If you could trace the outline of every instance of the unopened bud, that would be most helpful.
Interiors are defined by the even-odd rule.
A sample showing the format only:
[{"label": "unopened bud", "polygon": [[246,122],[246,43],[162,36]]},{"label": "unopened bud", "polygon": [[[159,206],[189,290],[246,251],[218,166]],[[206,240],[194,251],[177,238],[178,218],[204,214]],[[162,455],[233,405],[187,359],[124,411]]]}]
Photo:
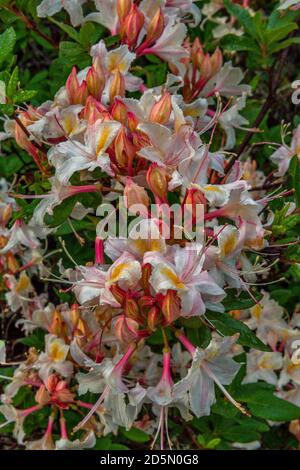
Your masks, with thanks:
[{"label": "unopened bud", "polygon": [[221,51],[218,47],[214,52],[212,56],[211,57],[211,71],[212,75],[214,75],[219,71],[222,66],[223,60],[222,52]]},{"label": "unopened bud", "polygon": [[123,74],[118,70],[116,70],[113,75],[112,81],[110,86],[109,95],[110,99],[110,103],[112,103],[115,97],[118,96],[124,96],[125,92],[125,82]]},{"label": "unopened bud", "polygon": [[127,316],[133,319],[138,319],[139,317],[139,307],[135,300],[127,297],[125,302],[124,311]]},{"label": "unopened bud", "polygon": [[168,123],[170,116],[172,110],[171,97],[170,93],[166,92],[165,92],[158,101],[159,102],[155,103],[151,110],[149,117],[150,121],[164,125]]},{"label": "unopened bud", "polygon": [[145,22],[145,18],[143,14],[139,9],[136,4],[133,4],[128,15],[126,17],[123,23],[121,33],[121,37],[123,41],[130,47],[135,47],[141,30]]},{"label": "unopened bud", "polygon": [[77,76],[76,68],[74,66],[66,82],[66,90],[71,104],[77,104],[76,99],[76,98],[78,91],[79,84]]},{"label": "unopened bud", "polygon": [[167,293],[164,298],[162,304],[162,310],[165,320],[166,318],[167,324],[169,324],[175,321],[180,315],[180,301],[178,296],[177,295],[176,291],[170,290],[168,290]]},{"label": "unopened bud", "polygon": [[148,215],[148,211],[147,208],[149,207],[150,201],[147,193],[145,189],[142,187],[133,182],[132,179],[128,178],[125,187],[124,191],[125,207],[129,209],[133,205],[138,204],[145,207],[145,212],[143,212],[143,215]]},{"label": "unopened bud", "polygon": [[12,215],[12,207],[10,204],[6,204],[2,209],[0,207],[0,223],[2,226],[6,226]]},{"label": "unopened bud", "polygon": [[167,194],[168,184],[165,171],[161,168],[155,164],[152,164],[149,168],[147,172],[146,178],[148,185],[150,189],[154,194],[156,196],[162,201],[167,202]]},{"label": "unopened bud", "polygon": [[111,115],[113,119],[120,122],[121,123],[125,126],[126,126],[127,120],[127,108],[125,104],[119,99],[115,98],[111,111]]},{"label": "unopened bud", "polygon": [[116,8],[120,23],[121,21],[121,24],[129,13],[132,5],[132,0],[117,0]]},{"label": "unopened bud", "polygon": [[105,78],[103,74],[99,75],[96,70],[94,66],[92,66],[88,71],[86,79],[88,92],[95,98],[100,101],[105,84]]},{"label": "unopened bud", "polygon": [[83,80],[77,91],[77,94],[74,105],[75,104],[80,104],[84,106],[86,103],[88,96],[89,92],[88,94],[87,82],[84,80]]},{"label": "unopened bud", "polygon": [[116,284],[114,284],[110,286],[110,290],[112,294],[115,298],[117,302],[122,306],[126,299],[126,292],[122,289]]},{"label": "unopened bud", "polygon": [[10,252],[6,254],[7,263],[8,271],[12,273],[16,273],[19,268],[19,263],[15,256],[14,257],[13,253]]},{"label": "unopened bud", "polygon": [[154,331],[161,322],[161,314],[158,307],[154,306],[149,310],[147,320],[148,328],[152,331]]},{"label": "unopened bud", "polygon": [[83,117],[90,125],[94,124],[97,120],[101,119],[102,120],[110,118],[109,114],[107,110],[100,102],[96,100],[93,96],[89,95],[86,101],[85,107],[83,111]]},{"label": "unopened bud", "polygon": [[212,72],[212,69],[209,54],[206,54],[202,62],[201,61],[200,70],[201,78],[204,79],[208,80],[211,76]]},{"label": "unopened bud", "polygon": [[162,33],[164,29],[165,24],[164,23],[164,16],[162,12],[161,8],[159,8],[151,20],[147,28],[147,33],[146,37],[144,41],[138,49],[137,54],[140,52],[141,53],[143,49],[150,47],[154,42],[158,40]]},{"label": "unopened bud", "polygon": [[142,268],[141,284],[146,294],[148,294],[150,291],[150,286],[149,281],[152,271],[152,267],[151,265],[147,263],[148,264],[143,265]]},{"label": "unopened bud", "polygon": [[138,332],[139,326],[137,322],[130,318],[128,318],[124,315],[123,315],[118,318],[117,319],[114,325],[114,332],[117,337],[122,343],[127,344],[131,343],[132,342],[138,338]]},{"label": "unopened bud", "polygon": [[127,135],[127,130],[123,126],[118,133],[115,140],[115,156],[119,167],[124,168],[130,168],[133,159],[136,153],[136,150],[134,146]]}]

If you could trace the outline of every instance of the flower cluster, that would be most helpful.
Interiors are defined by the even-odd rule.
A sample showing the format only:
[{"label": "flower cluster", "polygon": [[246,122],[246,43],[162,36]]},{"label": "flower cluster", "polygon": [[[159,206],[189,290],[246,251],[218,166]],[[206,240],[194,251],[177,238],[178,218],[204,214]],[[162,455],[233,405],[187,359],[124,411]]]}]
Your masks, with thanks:
[{"label": "flower cluster", "polygon": [[[73,68],[65,84],[49,102],[16,110],[15,119],[5,122],[5,129],[32,158],[46,184],[44,194],[23,194],[15,185],[2,182],[0,209],[0,264],[5,287],[6,315],[18,314],[17,324],[28,334],[40,328],[44,334],[45,348],[30,347],[24,362],[17,367],[4,391],[0,411],[6,420],[0,426],[14,423],[14,437],[29,449],[78,449],[94,447],[97,437],[136,427],[154,436],[152,447],[160,439],[161,448],[172,445],[168,429],[168,416],[174,414],[184,421],[209,415],[219,393],[245,416],[250,414],[226,389],[238,373],[242,364],[234,359],[245,350],[247,354],[247,371],[244,383],[262,380],[276,386],[280,396],[300,406],[298,365],[292,362],[292,341],[300,337],[297,312],[289,322],[283,318],[283,309],[263,291],[261,296],[258,288],[277,261],[269,262],[264,255],[270,253],[273,215],[268,203],[292,192],[279,189],[268,194],[270,181],[247,154],[240,159],[228,152],[236,146],[236,130],[254,131],[241,113],[252,90],[244,81],[242,70],[224,59],[220,48],[208,54],[198,38],[192,41],[187,38],[187,25],[199,24],[200,12],[192,0],[141,1],[121,0],[94,1],[97,11],[83,16],[84,0],[63,2],[74,26],[90,20],[98,22],[120,38],[120,45],[109,50],[103,39],[91,48],[92,65],[82,70]],[[88,253],[89,263],[78,263],[63,241],[58,249],[49,248],[47,241],[55,239],[57,229],[46,222],[69,200],[76,200],[66,219],[76,240],[86,250],[83,239],[76,231],[76,222],[94,222],[94,252]],[[210,314],[229,317],[225,301],[232,292],[238,298],[247,298],[252,306],[248,309],[231,311],[231,316],[256,332],[261,350],[243,348],[239,334],[221,335],[211,322]],[[149,89],[135,72],[139,58],[150,53],[169,64],[166,84]],[[293,157],[299,154],[299,127],[289,145],[283,143],[270,158],[279,167],[275,177],[283,177]],[[23,425],[26,417],[42,410],[48,421],[43,437],[34,441],[27,439]],[[104,234],[109,218],[120,214],[123,206],[129,214],[128,234]],[[14,406],[14,399],[22,386],[34,391],[34,404],[24,409]],[[39,201],[29,222],[15,216],[26,198]],[[38,15],[44,17],[58,12],[63,3],[44,0],[38,7]],[[209,333],[208,344],[194,341],[189,327],[195,321]],[[72,297],[60,304],[49,296],[53,284]],[[67,419],[69,409],[75,414],[77,438],[71,440]],[[85,197],[91,193],[103,199],[96,210]],[[102,208],[108,203],[114,210],[104,218]],[[287,201],[285,214],[292,214],[295,206]],[[61,260],[52,265],[62,251],[67,264]],[[201,228],[201,240],[192,237]],[[283,8],[296,2],[284,2]],[[156,215],[150,210],[155,205]]]}]

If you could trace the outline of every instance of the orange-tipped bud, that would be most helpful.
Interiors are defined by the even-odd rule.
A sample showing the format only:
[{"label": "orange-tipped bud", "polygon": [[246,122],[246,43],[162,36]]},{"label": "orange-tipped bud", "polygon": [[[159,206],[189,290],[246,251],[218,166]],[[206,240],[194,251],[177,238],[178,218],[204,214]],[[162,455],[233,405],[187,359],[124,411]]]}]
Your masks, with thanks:
[{"label": "orange-tipped bud", "polygon": [[177,295],[176,291],[170,290],[168,290],[167,293],[164,298],[162,304],[162,312],[165,319],[168,324],[173,323],[180,315],[180,300],[178,296]]},{"label": "orange-tipped bud", "polygon": [[86,79],[88,91],[93,97],[100,101],[105,84],[105,79],[103,73],[99,76],[99,75],[94,66],[92,66],[88,71]]},{"label": "orange-tipped bud", "polygon": [[115,97],[118,96],[124,96],[125,92],[125,82],[124,77],[120,72],[119,70],[116,70],[113,75],[112,81],[110,87],[109,95],[110,99],[110,103],[112,103]]},{"label": "orange-tipped bud", "polygon": [[130,318],[128,318],[124,315],[123,315],[118,318],[117,319],[114,325],[114,332],[117,337],[122,343],[127,344],[131,343],[132,342],[138,338],[138,330],[139,326],[137,322]]},{"label": "orange-tipped bud", "polygon": [[115,154],[116,160],[120,168],[130,168],[134,157],[136,152],[136,150],[134,146],[127,135],[127,131],[126,131],[125,127],[122,127],[116,137],[115,142]]},{"label": "orange-tipped bud", "polygon": [[172,109],[171,97],[170,93],[166,92],[164,92],[160,99],[156,102],[152,108],[150,113],[149,118],[150,121],[164,125],[168,123]]},{"label": "orange-tipped bud", "polygon": [[138,185],[128,178],[125,186],[124,193],[125,207],[129,209],[133,205],[137,204],[141,205],[145,207],[145,212],[143,212],[143,215],[147,216],[148,212],[147,208],[149,207],[150,201],[150,200],[146,191],[144,188]]},{"label": "orange-tipped bud", "polygon": [[136,4],[133,4],[128,15],[126,17],[123,23],[121,31],[121,36],[122,42],[125,42],[130,48],[135,47],[141,30],[145,22],[145,18],[143,14],[139,9]]},{"label": "orange-tipped bud", "polygon": [[132,0],[117,0],[116,8],[120,23],[122,23],[126,17],[129,13],[132,5]]},{"label": "orange-tipped bud", "polygon": [[120,122],[125,126],[126,126],[127,122],[127,108],[125,104],[119,99],[115,98],[111,111],[111,115],[113,119]]},{"label": "orange-tipped bud", "polygon": [[156,196],[162,201],[167,202],[167,196],[168,184],[166,174],[163,168],[160,167],[153,163],[149,168],[147,172],[146,178],[148,185],[150,189],[154,194]]},{"label": "orange-tipped bud", "polygon": [[161,35],[164,29],[164,16],[162,12],[161,8],[159,8],[153,17],[148,26],[147,30],[147,34],[146,38],[144,42],[147,46],[148,47],[152,45]]},{"label": "orange-tipped bud", "polygon": [[158,307],[154,306],[149,310],[148,314],[147,319],[148,328],[152,331],[154,331],[161,322],[161,314]]}]

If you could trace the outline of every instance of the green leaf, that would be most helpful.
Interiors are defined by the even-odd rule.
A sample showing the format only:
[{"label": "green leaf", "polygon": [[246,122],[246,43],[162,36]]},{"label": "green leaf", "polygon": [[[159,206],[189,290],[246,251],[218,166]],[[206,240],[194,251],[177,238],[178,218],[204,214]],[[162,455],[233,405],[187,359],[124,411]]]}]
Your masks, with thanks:
[{"label": "green leaf", "polygon": [[142,443],[147,442],[150,440],[150,436],[141,430],[133,427],[129,430],[122,430],[122,434],[128,439],[134,442],[138,442]]},{"label": "green leaf", "polygon": [[73,196],[73,197],[68,198],[65,200],[58,206],[54,208],[52,217],[51,215],[46,214],[45,219],[46,224],[50,226],[51,227],[55,227],[64,223],[71,213],[74,207],[77,200],[77,196]]},{"label": "green leaf", "polygon": [[300,419],[300,407],[297,406],[285,400],[279,398],[273,394],[273,387],[264,383],[255,383],[251,384],[246,384],[241,386],[237,391],[234,398],[239,401],[247,403],[247,406],[252,414],[261,418],[274,421],[290,421],[296,419]]},{"label": "green leaf", "polygon": [[238,342],[240,344],[263,351],[270,351],[270,348],[266,345],[256,336],[254,332],[249,329],[247,325],[233,318],[229,315],[225,313],[213,312],[207,312],[205,315],[212,325],[220,332],[226,336],[233,336],[236,332],[240,334]]},{"label": "green leaf", "polygon": [[80,39],[79,34],[74,28],[69,25],[66,24],[58,21],[52,17],[48,17],[47,19],[56,25],[63,31],[72,39],[79,43],[80,43]]},{"label": "green leaf", "polygon": [[[223,301],[223,304],[226,312],[233,310],[243,310],[248,309],[254,306],[255,304],[254,300],[250,297],[248,293],[244,292],[243,292],[238,296],[236,295],[236,291],[233,289],[227,289],[226,292],[226,297]],[[256,299],[259,300],[261,299]]]},{"label": "green leaf", "polygon": [[6,115],[11,116],[14,112],[14,106],[10,104],[0,104],[0,112],[4,114],[8,114]]},{"label": "green leaf", "polygon": [[83,47],[88,48],[92,45],[98,42],[99,40],[103,35],[105,31],[105,28],[100,25],[88,22],[87,22],[82,25],[82,26],[79,33],[79,40]]},{"label": "green leaf", "polygon": [[281,40],[285,38],[292,31],[298,29],[298,27],[296,23],[291,23],[275,28],[274,28],[269,31],[268,30],[266,36],[267,42],[268,44],[272,44]]},{"label": "green leaf", "polygon": [[15,67],[10,77],[7,87],[7,96],[10,98],[12,98],[14,94],[15,94],[18,86],[19,78],[19,72],[18,67]]},{"label": "green leaf", "polygon": [[45,331],[41,329],[37,329],[34,333],[18,340],[18,342],[19,342],[29,347],[34,347],[38,349],[39,350],[43,350],[45,342],[44,339],[46,333]]},{"label": "green leaf", "polygon": [[228,34],[221,39],[221,44],[222,48],[227,50],[230,51],[258,51],[259,49],[257,43],[250,38],[246,36],[237,36],[233,34]]},{"label": "green leaf", "polygon": [[235,16],[248,34],[256,39],[259,39],[256,28],[254,24],[254,20],[246,9],[238,5],[232,4],[232,2],[228,0],[224,0],[224,5],[227,11],[233,16]]},{"label": "green leaf", "polygon": [[14,103],[21,103],[29,100],[33,98],[37,94],[37,90],[23,90],[15,94],[15,95],[13,99]]},{"label": "green leaf", "polygon": [[290,178],[291,176],[292,187],[294,188],[295,192],[295,193],[296,204],[298,208],[300,205],[300,183],[299,185],[300,177],[300,167],[297,156],[294,156],[290,164],[289,170]]},{"label": "green leaf", "polygon": [[13,51],[16,40],[16,35],[14,29],[10,27],[0,35],[0,63],[1,63],[8,58],[8,57]]},{"label": "green leaf", "polygon": [[206,448],[209,449],[213,449],[220,444],[221,440],[220,438],[215,438],[211,440],[206,444]]},{"label": "green leaf", "polygon": [[59,58],[66,64],[70,67],[74,65],[78,66],[80,68],[85,68],[91,64],[91,57],[83,47],[79,44],[73,42],[67,41],[61,41],[59,48]]}]

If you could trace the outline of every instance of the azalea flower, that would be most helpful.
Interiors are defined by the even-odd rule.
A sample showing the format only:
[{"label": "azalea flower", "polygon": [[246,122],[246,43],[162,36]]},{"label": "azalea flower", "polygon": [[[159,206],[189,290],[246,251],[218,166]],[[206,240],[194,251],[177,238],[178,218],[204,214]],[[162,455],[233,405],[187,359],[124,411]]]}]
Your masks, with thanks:
[{"label": "azalea flower", "polygon": [[188,349],[193,359],[192,364],[185,377],[174,385],[174,393],[178,396],[182,396],[188,395],[190,410],[198,417],[210,415],[211,406],[216,402],[215,391],[215,385],[217,385],[232,404],[242,411],[242,407],[232,398],[223,386],[230,384],[240,368],[241,364],[239,364],[229,357],[226,356],[234,343],[238,340],[238,336],[229,337],[218,343],[212,341],[206,350],[192,347],[189,342],[182,338],[179,333],[178,337]]},{"label": "azalea flower", "polygon": [[59,144],[50,151],[49,160],[56,168],[56,176],[62,184],[66,184],[74,173],[81,170],[87,170],[91,171],[98,167],[102,168],[106,173],[112,174],[109,157],[107,150],[113,141],[121,127],[120,123],[113,121],[103,121],[98,120],[88,128],[84,136],[84,144],[71,140]]},{"label": "azalea flower", "polygon": [[12,226],[8,234],[8,241],[2,250],[0,250],[0,254],[6,253],[17,248],[21,245],[29,248],[33,250],[37,249],[40,245],[40,243],[33,230],[33,229],[24,224],[19,218]]},{"label": "azalea flower", "polygon": [[278,6],[278,10],[284,10],[290,8],[295,10],[300,8],[300,2],[297,0],[281,0],[281,3],[279,7]]},{"label": "azalea flower", "polygon": [[271,155],[270,159],[278,168],[277,172],[273,174],[276,176],[284,176],[288,170],[291,160],[296,155],[300,160],[300,124],[294,132],[292,140],[290,146],[285,145],[285,144],[281,146]]},{"label": "azalea flower", "polygon": [[83,15],[82,6],[87,0],[43,0],[37,7],[37,13],[39,17],[44,18],[48,16],[52,16],[59,12],[64,8],[68,13],[70,15],[70,19],[73,26],[77,26],[82,23],[84,18]]},{"label": "azalea flower", "polygon": [[262,380],[273,385],[277,385],[278,381],[278,377],[275,371],[281,369],[283,364],[282,355],[280,352],[264,352],[255,350],[251,350],[247,355],[247,371],[246,376],[243,381],[243,383],[254,383],[258,381],[258,380]]},{"label": "azalea flower", "polygon": [[44,382],[46,382],[51,373],[54,371],[58,373],[62,376],[66,378],[71,377],[73,370],[73,366],[71,362],[66,360],[69,351],[69,347],[62,339],[55,336],[55,335],[50,334],[45,336],[45,353],[41,353],[34,366],[39,370],[39,375]]},{"label": "azalea flower", "polygon": [[155,255],[149,254],[143,260],[152,265],[153,269],[150,279],[150,284],[156,292],[166,292],[170,290],[176,291],[181,301],[181,311],[183,316],[188,316],[201,315],[205,312],[206,308],[222,310],[220,302],[226,293],[218,286],[207,272],[202,270],[204,261],[204,258],[195,246],[195,249],[176,248],[172,257],[172,262],[166,260],[158,254]]}]

